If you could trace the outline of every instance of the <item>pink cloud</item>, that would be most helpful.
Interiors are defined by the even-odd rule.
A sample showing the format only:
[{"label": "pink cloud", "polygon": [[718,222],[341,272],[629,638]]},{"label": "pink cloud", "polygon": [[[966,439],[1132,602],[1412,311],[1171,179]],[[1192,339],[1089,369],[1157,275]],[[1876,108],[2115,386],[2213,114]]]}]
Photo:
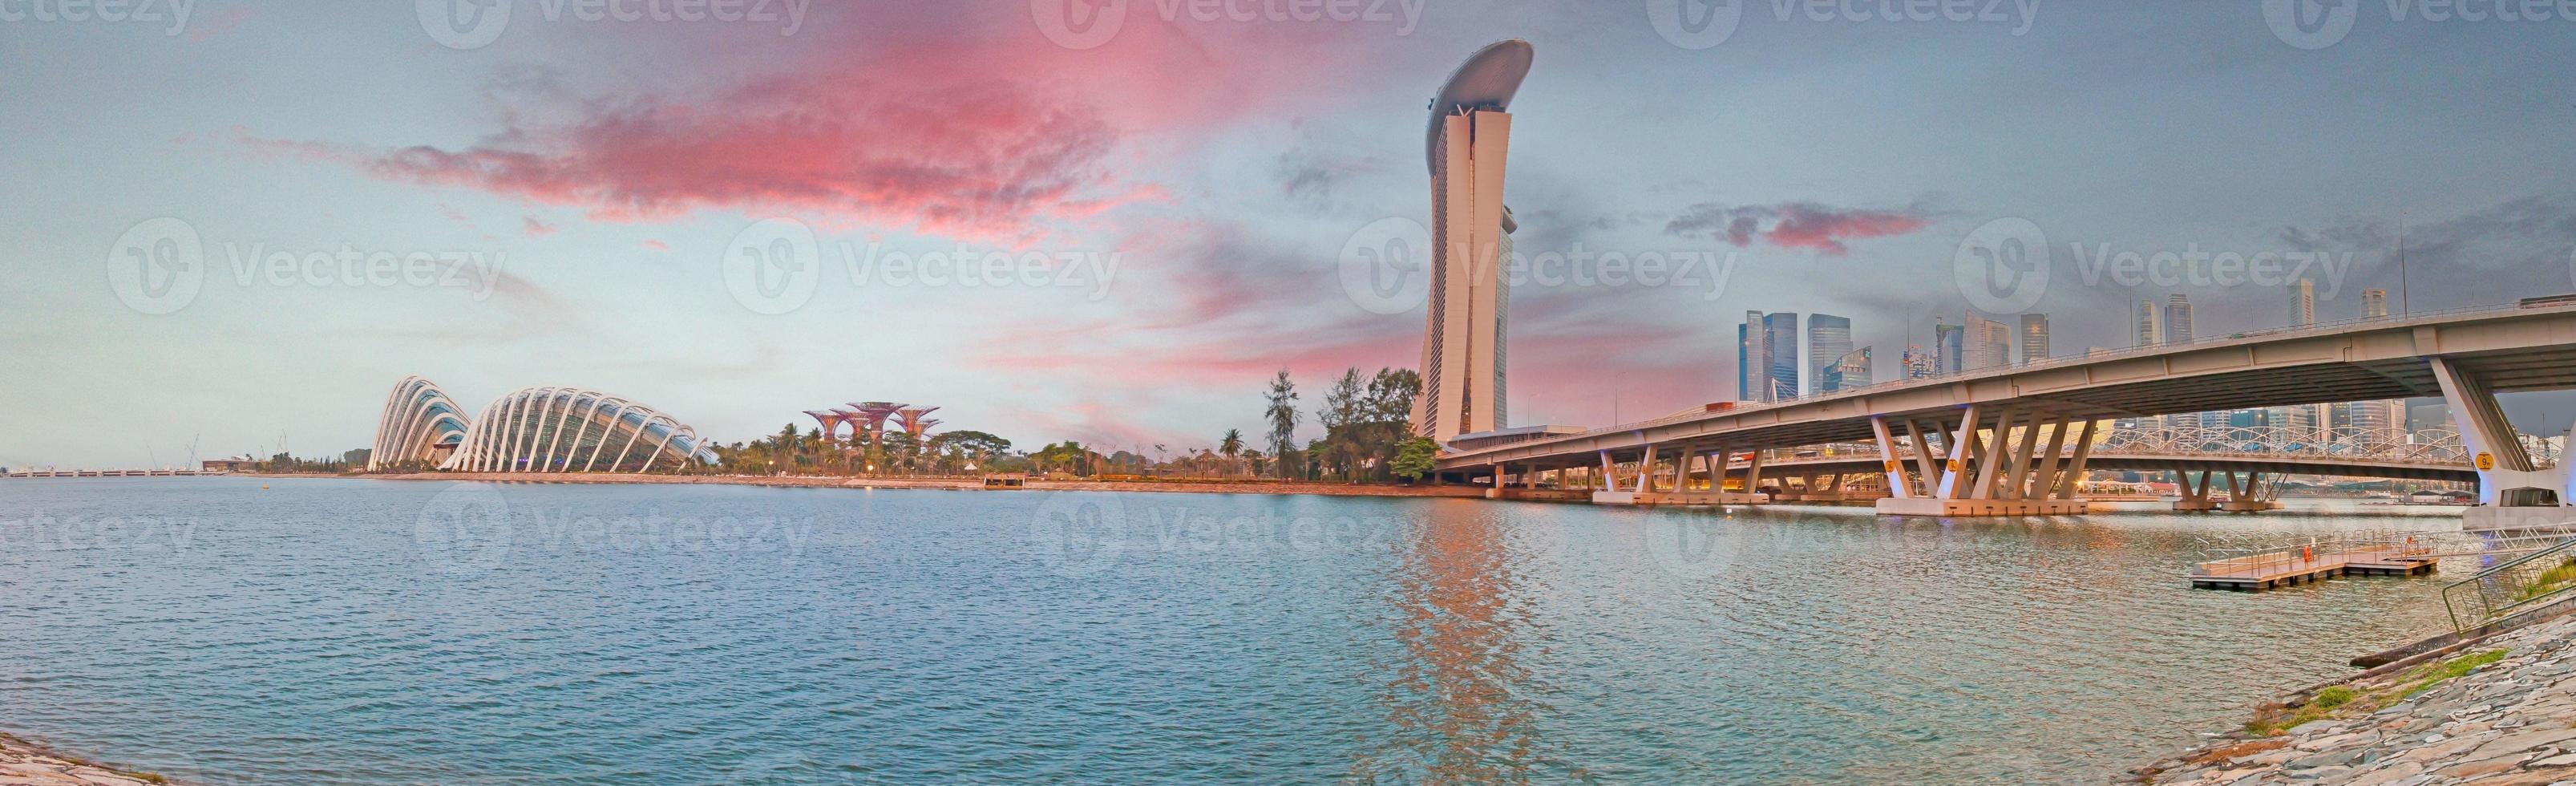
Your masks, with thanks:
[{"label": "pink cloud", "polygon": [[581,209],[594,221],[659,222],[699,210],[794,211],[975,239],[1030,240],[1050,228],[1132,203],[1170,201],[1119,149],[1152,135],[1157,156],[1176,155],[1168,144],[1304,95],[1320,102],[1336,81],[1324,72],[1365,69],[1371,58],[1349,51],[1333,57],[1318,46],[1360,33],[1299,26],[1181,25],[1140,17],[1111,44],[1091,51],[1053,46],[1017,5],[1007,13],[891,5],[869,7],[866,26],[846,32],[858,39],[805,60],[773,64],[776,74],[704,80],[713,87],[637,95],[575,96],[570,89],[539,90],[497,109],[503,125],[472,145],[385,147],[240,136],[245,147],[268,154],[333,162],[396,182],[475,189],[532,203]]},{"label": "pink cloud", "polygon": [[641,242],[640,246],[645,249],[660,252],[667,252],[671,248],[662,240],[648,238]]},{"label": "pink cloud", "polygon": [[558,231],[557,227],[543,222],[533,216],[524,216],[523,220],[522,231],[529,238],[539,238],[553,235]]},{"label": "pink cloud", "polygon": [[1727,207],[1713,203],[1695,204],[1667,223],[1666,233],[1684,237],[1721,238],[1741,248],[1761,240],[1785,248],[1802,248],[1837,257],[1849,252],[1845,241],[1899,235],[1928,226],[1931,217],[1920,206],[1897,210],[1841,209],[1810,202],[1793,202],[1776,205]]}]

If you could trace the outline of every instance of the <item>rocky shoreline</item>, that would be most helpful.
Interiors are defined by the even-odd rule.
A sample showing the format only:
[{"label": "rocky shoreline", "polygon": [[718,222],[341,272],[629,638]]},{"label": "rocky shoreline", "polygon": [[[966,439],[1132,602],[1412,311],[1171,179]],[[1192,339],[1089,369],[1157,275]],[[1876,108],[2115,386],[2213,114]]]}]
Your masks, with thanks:
[{"label": "rocky shoreline", "polygon": [[0,784],[15,786],[145,786],[152,784],[168,784],[168,780],[157,774],[120,770],[53,752],[14,736],[0,733]]},{"label": "rocky shoreline", "polygon": [[2236,785],[2279,784],[2351,784],[2355,786],[2424,786],[2461,783],[2506,785],[2576,783],[2576,615],[2498,635],[2445,656],[2366,672],[2353,680],[2306,690],[2281,704],[2264,706],[2244,729],[2212,739],[2198,748],[2133,770],[2123,783]]}]

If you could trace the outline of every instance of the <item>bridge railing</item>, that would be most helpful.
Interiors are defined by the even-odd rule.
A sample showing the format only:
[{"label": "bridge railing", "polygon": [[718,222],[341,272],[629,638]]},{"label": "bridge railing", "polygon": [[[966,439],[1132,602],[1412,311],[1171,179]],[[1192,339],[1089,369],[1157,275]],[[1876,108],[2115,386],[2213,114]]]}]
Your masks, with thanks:
[{"label": "bridge railing", "polygon": [[2455,630],[2461,632],[2484,626],[2576,596],[2576,537],[2564,537],[2556,544],[2488,568],[2467,579],[2445,586],[2441,594]]}]

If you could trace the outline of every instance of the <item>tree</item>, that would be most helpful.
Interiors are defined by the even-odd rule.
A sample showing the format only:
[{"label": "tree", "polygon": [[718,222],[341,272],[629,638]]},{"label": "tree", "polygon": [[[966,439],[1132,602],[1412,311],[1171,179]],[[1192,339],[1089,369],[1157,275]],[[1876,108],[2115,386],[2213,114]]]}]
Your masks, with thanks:
[{"label": "tree", "polygon": [[[1273,456],[1282,456],[1294,449],[1293,436],[1302,414],[1294,407],[1298,396],[1287,369],[1283,368],[1277,372],[1265,395],[1268,404],[1265,415],[1270,425],[1269,444]],[[1281,470],[1283,478],[1288,468],[1283,465]]]},{"label": "tree", "polygon": [[1393,475],[1417,482],[1434,471],[1439,450],[1437,443],[1430,438],[1417,436],[1401,441],[1391,464]]},{"label": "tree", "polygon": [[1258,450],[1245,450],[1242,454],[1244,460],[1249,466],[1250,473],[1256,476],[1263,474],[1265,470],[1268,458],[1265,454]]},{"label": "tree", "polygon": [[1009,440],[985,432],[969,430],[945,431],[930,438],[930,449],[935,453],[946,455],[952,454],[960,456],[987,470],[994,460],[1010,451],[1012,444]]},{"label": "tree", "polygon": [[1242,451],[1244,446],[1239,429],[1228,429],[1222,437],[1217,451],[1226,458],[1229,468],[1229,473],[1233,472],[1232,468]]}]

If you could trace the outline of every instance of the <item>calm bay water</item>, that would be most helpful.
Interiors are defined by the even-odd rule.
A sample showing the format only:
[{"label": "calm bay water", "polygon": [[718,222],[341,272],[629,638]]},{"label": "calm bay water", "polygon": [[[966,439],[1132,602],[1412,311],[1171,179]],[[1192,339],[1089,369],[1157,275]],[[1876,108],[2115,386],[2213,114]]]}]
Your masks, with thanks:
[{"label": "calm bay water", "polygon": [[812,490],[713,486],[586,486],[209,478],[0,480],[0,727],[111,761],[205,782],[693,782],[1597,780],[1607,782],[1917,783],[2092,782],[2244,718],[2251,701],[2347,672],[2343,660],[2444,626],[2435,580],[2355,579],[2257,595],[2188,590],[2178,576],[2209,542],[2358,528],[2456,528],[2456,521],[2317,511],[2243,517],[2106,514],[2077,519],[1891,521],[1858,509],[1660,510],[1474,501],[1154,494]]}]

